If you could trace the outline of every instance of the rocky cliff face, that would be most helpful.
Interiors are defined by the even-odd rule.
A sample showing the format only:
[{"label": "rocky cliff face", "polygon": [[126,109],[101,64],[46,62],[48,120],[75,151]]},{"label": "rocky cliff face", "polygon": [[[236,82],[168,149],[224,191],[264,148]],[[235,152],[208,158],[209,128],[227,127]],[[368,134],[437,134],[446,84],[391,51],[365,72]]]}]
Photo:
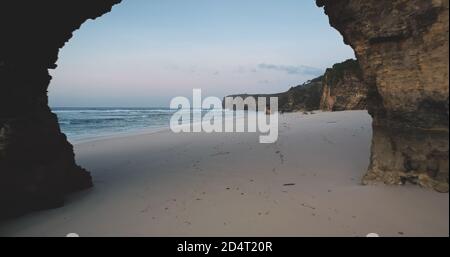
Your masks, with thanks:
[{"label": "rocky cliff face", "polygon": [[449,0],[372,0],[368,1],[352,0],[318,0],[317,5],[324,6],[331,25],[343,34],[344,41],[354,49],[363,71],[365,81],[369,87],[369,95],[368,102],[369,110],[374,119],[374,133],[371,162],[368,173],[364,179],[365,184],[380,181],[392,184],[401,184],[408,181],[448,193],[448,168],[449,86],[448,66],[449,62]]},{"label": "rocky cliff face", "polygon": [[[449,0],[317,0],[318,6],[324,6],[332,26],[341,32],[346,43],[352,46],[358,58],[369,93],[368,108],[374,119],[374,134],[371,163],[365,182],[380,181],[395,184],[408,181],[448,192],[448,140],[449,96],[448,71],[449,41]],[[0,216],[6,216],[40,208],[60,205],[66,193],[91,186],[91,179],[88,173],[75,164],[72,147],[60,131],[56,118],[47,106],[47,88],[51,79],[47,69],[54,69],[59,50],[85,20],[95,18],[109,11],[119,0],[76,1],[25,1],[4,0],[0,5]],[[289,106],[293,98],[288,98]]]},{"label": "rocky cliff face", "polygon": [[[251,98],[255,98],[255,100],[260,97],[265,97],[268,104],[269,102],[269,97],[278,97],[278,111],[282,112],[305,111],[310,111],[319,109],[321,95],[322,95],[322,76],[313,80],[307,82],[303,84],[292,88],[287,91],[282,93],[270,94],[241,94],[226,96],[233,98],[240,97],[243,99]],[[243,107],[247,110],[247,105]],[[259,108],[257,105],[257,109]]]},{"label": "rocky cliff face", "polygon": [[72,36],[72,32],[80,27],[85,20],[95,18],[109,11],[119,0],[76,1],[19,1],[7,0],[0,3],[0,31],[1,35],[0,46],[0,217],[15,215],[31,210],[62,205],[64,194],[77,190],[92,186],[90,174],[75,164],[73,149],[59,129],[56,116],[52,114],[47,104],[47,88],[51,78],[47,69],[54,69],[59,50]]},{"label": "rocky cliff face", "polygon": [[326,111],[362,110],[366,109],[366,101],[368,89],[362,78],[362,72],[357,61],[351,59],[341,63],[336,64],[331,68],[327,69],[324,75],[307,82],[301,85],[291,88],[286,92],[275,94],[251,94],[232,95],[228,97],[240,97],[244,99],[251,97],[255,98],[260,97],[278,97],[279,104],[278,108],[280,112],[310,111],[322,109]]},{"label": "rocky cliff face", "polygon": [[322,96],[320,102],[320,109],[326,111],[362,110],[367,108],[366,100],[368,92],[368,89],[366,85],[363,81],[362,71],[361,70],[358,62],[354,60],[348,60],[342,63],[336,64],[331,68],[327,70],[322,79]]}]

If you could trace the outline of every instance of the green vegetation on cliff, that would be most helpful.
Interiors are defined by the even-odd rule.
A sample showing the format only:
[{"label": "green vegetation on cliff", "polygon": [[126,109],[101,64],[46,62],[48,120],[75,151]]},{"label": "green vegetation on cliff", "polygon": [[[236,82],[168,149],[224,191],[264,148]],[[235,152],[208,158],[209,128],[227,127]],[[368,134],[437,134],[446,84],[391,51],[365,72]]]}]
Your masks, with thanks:
[{"label": "green vegetation on cliff", "polygon": [[[249,97],[264,97],[268,98],[273,97],[278,97],[280,112],[311,111],[321,109],[327,110],[356,109],[365,109],[366,88],[362,82],[362,73],[359,64],[356,60],[350,59],[342,63],[336,64],[331,68],[327,69],[324,75],[313,79],[295,87],[291,87],[288,91],[282,93],[272,94],[248,94],[232,95],[228,97],[241,97],[245,99]],[[337,97],[334,93],[340,94]],[[332,106],[340,106],[336,108]],[[346,90],[348,92],[342,92]]]},{"label": "green vegetation on cliff", "polygon": [[341,63],[335,64],[334,64],[332,68],[327,69],[324,76],[323,76],[326,81],[323,81],[329,85],[335,85],[344,79],[344,77],[346,73],[350,73],[357,77],[358,79],[363,80],[363,76],[362,71],[359,64],[357,60],[351,59],[349,59]]}]

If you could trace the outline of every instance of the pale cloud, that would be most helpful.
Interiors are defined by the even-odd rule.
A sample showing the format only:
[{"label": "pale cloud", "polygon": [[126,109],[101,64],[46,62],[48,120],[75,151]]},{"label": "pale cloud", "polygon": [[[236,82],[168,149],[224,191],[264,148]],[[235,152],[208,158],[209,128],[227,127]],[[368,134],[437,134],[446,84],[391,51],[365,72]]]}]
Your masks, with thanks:
[{"label": "pale cloud", "polygon": [[323,70],[319,68],[312,67],[303,65],[296,66],[290,65],[283,65],[267,64],[263,63],[258,65],[259,70],[260,69],[271,70],[277,71],[284,72],[291,75],[321,75],[323,72]]}]

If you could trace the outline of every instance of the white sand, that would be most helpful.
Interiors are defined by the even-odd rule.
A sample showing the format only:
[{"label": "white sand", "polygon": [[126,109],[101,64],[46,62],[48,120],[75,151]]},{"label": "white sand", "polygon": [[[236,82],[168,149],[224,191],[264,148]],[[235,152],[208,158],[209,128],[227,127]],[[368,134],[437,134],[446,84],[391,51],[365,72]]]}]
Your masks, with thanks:
[{"label": "white sand", "polygon": [[324,236],[364,236],[371,232],[386,236],[449,236],[449,194],[441,194],[412,186],[361,186],[360,181],[368,166],[371,131],[370,118],[366,112],[342,112],[305,115],[297,113],[280,116],[280,137],[276,144],[258,144],[258,134],[174,134],[168,131],[150,134],[104,139],[75,145],[78,163],[92,172],[95,188],[71,196],[63,208],[33,213],[0,225],[0,236],[63,236],[72,232],[85,236]]}]

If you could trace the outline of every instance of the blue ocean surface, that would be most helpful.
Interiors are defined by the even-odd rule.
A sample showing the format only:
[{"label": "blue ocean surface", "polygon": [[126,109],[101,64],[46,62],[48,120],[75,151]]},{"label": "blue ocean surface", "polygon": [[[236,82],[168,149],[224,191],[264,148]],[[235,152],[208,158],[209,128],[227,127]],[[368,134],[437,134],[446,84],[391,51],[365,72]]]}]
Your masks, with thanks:
[{"label": "blue ocean surface", "polygon": [[62,108],[52,108],[52,112],[57,115],[62,132],[68,137],[69,141],[73,142],[128,133],[143,131],[160,130],[169,127],[170,117],[177,111],[166,108],[69,108],[66,107]]},{"label": "blue ocean surface", "polygon": [[[166,108],[73,108],[64,107],[62,108],[52,108],[52,112],[57,115],[62,132],[65,133],[69,141],[73,143],[124,134],[129,134],[143,132],[149,132],[169,129],[170,121],[171,117],[177,110]],[[226,111],[226,116],[233,115],[233,111]],[[208,110],[197,110],[205,114]],[[243,115],[243,113],[234,113],[235,116]],[[199,120],[193,120],[193,122],[199,122]]]}]

